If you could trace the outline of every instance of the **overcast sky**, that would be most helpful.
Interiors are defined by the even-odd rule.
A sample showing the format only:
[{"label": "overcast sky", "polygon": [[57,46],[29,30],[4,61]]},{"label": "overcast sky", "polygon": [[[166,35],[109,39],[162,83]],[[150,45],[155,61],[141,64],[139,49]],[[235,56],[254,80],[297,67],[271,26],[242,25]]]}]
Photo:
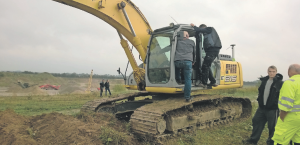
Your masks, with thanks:
[{"label": "overcast sky", "polygon": [[[0,71],[16,71],[14,70],[26,71],[60,73],[89,73],[92,68],[96,74],[109,74],[116,75],[119,66],[124,72],[127,62],[127,58],[119,42],[120,41],[115,29],[100,19],[90,14],[75,8],[68,6],[49,0],[34,0],[6,1],[2,0],[0,3]],[[223,47],[220,53],[227,54],[231,54],[231,49],[226,49],[232,44],[236,44],[236,61],[241,62],[243,69],[245,82],[255,80],[261,75],[267,75],[267,66],[274,65],[278,67],[278,72],[284,74],[284,79],[288,79],[287,72],[288,66],[293,63],[299,63],[300,45],[299,35],[300,33],[300,0],[294,0],[191,0],[187,1],[177,0],[132,0],[140,9],[148,20],[153,30],[168,25],[173,21],[169,15],[170,15],[179,23],[193,23],[197,25],[204,23],[215,28],[220,36]],[[138,60],[138,53],[134,49],[134,55]]]}]

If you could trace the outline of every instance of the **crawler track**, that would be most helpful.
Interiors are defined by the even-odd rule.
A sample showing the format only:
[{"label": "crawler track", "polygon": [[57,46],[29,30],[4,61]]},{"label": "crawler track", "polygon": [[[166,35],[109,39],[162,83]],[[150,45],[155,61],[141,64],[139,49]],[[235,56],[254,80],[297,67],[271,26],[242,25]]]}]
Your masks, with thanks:
[{"label": "crawler track", "polygon": [[158,138],[170,135],[181,133],[183,131],[192,131],[196,129],[200,129],[209,128],[220,124],[224,124],[228,123],[237,118],[247,118],[251,116],[251,112],[252,108],[251,103],[249,99],[241,98],[224,97],[216,96],[200,95],[195,97],[193,102],[185,103],[182,98],[170,98],[166,100],[156,102],[149,104],[137,109],[132,115],[130,120],[132,127],[133,132],[138,135],[142,136],[149,135]]},{"label": "crawler track", "polygon": [[[252,106],[250,100],[247,98],[243,98],[223,97],[216,95],[195,95],[192,102],[186,102],[181,95],[171,95],[155,94],[151,94],[147,92],[139,92],[137,93],[125,94],[115,98],[102,99],[90,101],[82,106],[81,110],[85,112],[97,112],[102,111],[115,114],[117,118],[130,118],[132,130],[137,136],[158,138],[175,135],[185,131],[193,131],[197,129],[211,128],[220,124],[226,124],[235,119],[249,118],[251,116]],[[148,95],[156,96],[151,100],[139,100],[135,101],[134,97],[145,96],[150,96]],[[120,102],[121,100],[125,100],[124,102]]]}]

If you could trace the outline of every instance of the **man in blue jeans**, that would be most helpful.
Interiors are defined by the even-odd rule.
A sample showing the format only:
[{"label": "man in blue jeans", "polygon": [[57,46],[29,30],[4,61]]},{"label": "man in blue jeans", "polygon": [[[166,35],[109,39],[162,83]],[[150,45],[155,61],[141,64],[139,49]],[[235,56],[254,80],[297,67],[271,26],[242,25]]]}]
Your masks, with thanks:
[{"label": "man in blue jeans", "polygon": [[193,99],[190,97],[191,91],[191,83],[192,65],[194,64],[196,56],[195,58],[196,51],[195,46],[195,42],[189,39],[189,35],[187,31],[184,31],[183,34],[184,38],[182,40],[178,39],[177,41],[177,45],[175,55],[175,60],[174,58],[175,64],[175,77],[177,82],[181,84],[181,80],[180,69],[182,69],[184,73],[185,86],[184,89],[184,97],[188,103],[189,102]]}]

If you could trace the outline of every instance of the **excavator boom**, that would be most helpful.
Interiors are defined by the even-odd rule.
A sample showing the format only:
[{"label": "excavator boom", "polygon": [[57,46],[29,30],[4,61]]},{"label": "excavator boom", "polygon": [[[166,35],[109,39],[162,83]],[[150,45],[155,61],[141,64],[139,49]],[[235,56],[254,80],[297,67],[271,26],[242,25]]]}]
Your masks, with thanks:
[{"label": "excavator boom", "polygon": [[137,50],[144,63],[144,59],[145,61],[147,50],[147,46],[152,30],[147,20],[138,8],[134,4],[134,3],[129,0],[119,1],[121,0],[54,0],[54,1],[74,7],[87,12],[103,20],[116,29],[119,36],[121,40],[121,44],[133,69],[134,78],[137,84],[139,90],[145,90],[145,68],[139,68],[127,42],[123,37],[124,36]]},{"label": "excavator boom", "polygon": [[[54,0],[54,1],[74,7],[87,12],[101,19],[106,22],[113,27],[127,39],[132,44],[138,49],[141,44],[142,50],[138,50],[138,51],[144,61],[146,54],[146,50],[150,35],[147,33],[152,31],[152,30],[147,20],[138,8],[129,0],[119,1],[121,0]],[[118,6],[121,2],[125,3],[124,11],[128,13],[126,14],[131,24],[136,36],[132,32],[125,15],[121,8]],[[140,40],[140,44],[139,43],[139,39]]]}]

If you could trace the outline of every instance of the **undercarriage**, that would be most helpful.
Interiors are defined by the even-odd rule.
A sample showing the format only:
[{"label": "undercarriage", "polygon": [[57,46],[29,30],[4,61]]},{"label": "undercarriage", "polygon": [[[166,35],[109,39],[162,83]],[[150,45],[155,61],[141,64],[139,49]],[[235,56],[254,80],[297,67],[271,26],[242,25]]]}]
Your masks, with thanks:
[{"label": "undercarriage", "polygon": [[131,124],[131,128],[135,135],[142,136],[149,136],[157,138],[179,134],[185,131],[193,131],[199,129],[211,128],[212,127],[221,124],[227,124],[235,119],[248,118],[251,116],[252,106],[250,100],[247,98],[223,97],[218,95],[195,95],[192,102],[186,102],[182,95],[156,94],[145,92],[139,92],[137,93],[125,94],[115,98],[102,99],[90,101],[83,105],[81,110],[85,112],[106,112],[114,114],[117,118],[122,119],[129,120]]}]

